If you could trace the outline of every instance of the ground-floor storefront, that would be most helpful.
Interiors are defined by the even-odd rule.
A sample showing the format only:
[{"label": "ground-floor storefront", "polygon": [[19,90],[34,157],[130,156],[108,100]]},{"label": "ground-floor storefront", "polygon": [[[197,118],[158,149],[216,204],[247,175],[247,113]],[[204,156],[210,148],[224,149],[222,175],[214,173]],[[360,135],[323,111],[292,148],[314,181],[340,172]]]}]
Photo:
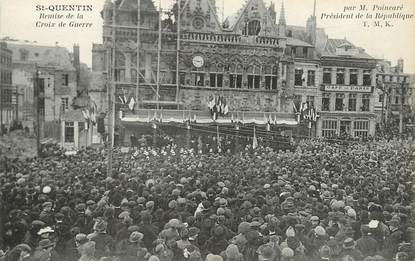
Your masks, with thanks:
[{"label": "ground-floor storefront", "polygon": [[320,117],[317,122],[317,127],[316,133],[318,137],[323,137],[327,138],[334,137],[367,138],[375,135],[376,127],[376,118],[375,114],[369,113],[362,114],[350,113],[333,113],[321,113]]}]

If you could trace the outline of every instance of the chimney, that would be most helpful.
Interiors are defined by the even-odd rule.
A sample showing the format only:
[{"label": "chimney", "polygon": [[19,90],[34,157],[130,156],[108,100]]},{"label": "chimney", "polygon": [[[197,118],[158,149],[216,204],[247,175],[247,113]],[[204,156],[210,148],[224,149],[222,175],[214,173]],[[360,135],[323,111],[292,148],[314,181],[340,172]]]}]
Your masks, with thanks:
[{"label": "chimney", "polygon": [[73,65],[75,68],[76,72],[77,90],[77,91],[81,91],[78,89],[80,88],[79,83],[80,85],[80,49],[78,44],[74,44],[73,49]]},{"label": "chimney", "polygon": [[399,73],[403,73],[404,69],[404,60],[403,58],[399,58],[397,62],[397,69]]}]

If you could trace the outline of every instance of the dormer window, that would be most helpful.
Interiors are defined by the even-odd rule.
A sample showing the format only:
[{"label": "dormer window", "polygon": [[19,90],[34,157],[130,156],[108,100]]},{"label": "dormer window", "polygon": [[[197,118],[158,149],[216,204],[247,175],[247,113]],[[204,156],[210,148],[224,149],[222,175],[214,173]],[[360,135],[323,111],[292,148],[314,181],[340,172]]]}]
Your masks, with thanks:
[{"label": "dormer window", "polygon": [[261,30],[261,25],[260,21],[256,20],[252,20],[248,22],[247,22],[244,29],[242,33],[243,35],[248,36],[259,35],[259,34]]}]

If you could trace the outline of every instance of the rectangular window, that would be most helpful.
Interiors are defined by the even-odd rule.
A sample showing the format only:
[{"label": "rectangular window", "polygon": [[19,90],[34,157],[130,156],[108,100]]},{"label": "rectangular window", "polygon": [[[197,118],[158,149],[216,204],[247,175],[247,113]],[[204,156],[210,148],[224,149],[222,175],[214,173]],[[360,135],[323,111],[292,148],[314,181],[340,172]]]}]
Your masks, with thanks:
[{"label": "rectangular window", "polygon": [[216,75],[215,73],[211,73],[210,76],[210,87],[216,87]]},{"label": "rectangular window", "polygon": [[350,82],[349,80],[350,85],[357,85],[358,83],[358,73],[357,69],[351,69],[350,72]]},{"label": "rectangular window", "polygon": [[329,111],[330,109],[330,94],[325,93],[324,95],[323,93],[322,102],[322,111]]},{"label": "rectangular window", "polygon": [[265,76],[265,88],[266,90],[270,90],[271,89],[272,77],[273,76]]},{"label": "rectangular window", "polygon": [[295,72],[295,86],[302,86],[303,84],[303,70],[299,69],[296,69]]},{"label": "rectangular window", "polygon": [[313,108],[315,104],[315,96],[307,96],[307,100],[305,101],[307,101],[309,106]]},{"label": "rectangular window", "polygon": [[323,120],[322,125],[322,136],[325,137],[333,137],[337,136],[337,120]]},{"label": "rectangular window", "polygon": [[365,94],[362,97],[362,104],[361,111],[369,111],[370,107],[370,99],[369,95]]},{"label": "rectangular window", "polygon": [[315,86],[315,71],[313,70],[309,70],[308,73],[307,82],[307,86]]},{"label": "rectangular window", "polygon": [[210,87],[222,87],[223,85],[223,74],[217,73],[210,73]]},{"label": "rectangular window", "polygon": [[183,85],[185,85],[185,79],[186,73],[184,72],[180,72],[179,75],[180,84]]},{"label": "rectangular window", "polygon": [[67,74],[63,74],[62,77],[63,81],[63,85],[66,86],[68,86],[69,82],[69,75]]},{"label": "rectangular window", "polygon": [[371,86],[371,71],[369,70],[364,70],[363,73],[363,85],[366,86]]},{"label": "rectangular window", "polygon": [[344,74],[345,76],[345,69],[339,68],[338,70],[337,68],[336,79],[336,84],[344,84],[344,78],[345,80]]},{"label": "rectangular window", "polygon": [[331,68],[324,68],[323,71],[323,83],[326,84],[330,84],[332,83],[331,74],[331,70],[332,72]]},{"label": "rectangular window", "polygon": [[125,82],[125,69],[115,69],[115,81],[120,82]]},{"label": "rectangular window", "polygon": [[242,88],[242,74],[230,74],[230,88],[240,88],[238,89]]},{"label": "rectangular window", "polygon": [[357,137],[367,138],[368,134],[369,126],[369,121],[365,120],[360,120],[362,121],[355,121],[354,124],[354,136]]},{"label": "rectangular window", "polygon": [[395,104],[399,104],[400,102],[400,96],[395,96]]},{"label": "rectangular window", "polygon": [[195,73],[194,84],[196,86],[204,86],[204,74],[202,73]]},{"label": "rectangular window", "polygon": [[303,57],[306,58],[308,57],[308,48],[307,47],[303,47]]},{"label": "rectangular window", "polygon": [[65,142],[74,142],[74,122],[65,122]]},{"label": "rectangular window", "polygon": [[382,94],[379,95],[379,100],[377,101],[382,102],[383,102],[384,98],[384,95]]},{"label": "rectangular window", "polygon": [[254,89],[252,88],[259,89],[260,87],[260,76],[258,75],[248,75],[248,89]]},{"label": "rectangular window", "polygon": [[348,109],[348,111],[356,111],[356,94],[349,94]]},{"label": "rectangular window", "polygon": [[69,98],[61,98],[61,107],[63,111],[65,111],[69,109]]},{"label": "rectangular window", "polygon": [[336,94],[335,109],[337,111],[343,111],[344,107],[344,102],[343,104],[344,98],[344,94]]}]

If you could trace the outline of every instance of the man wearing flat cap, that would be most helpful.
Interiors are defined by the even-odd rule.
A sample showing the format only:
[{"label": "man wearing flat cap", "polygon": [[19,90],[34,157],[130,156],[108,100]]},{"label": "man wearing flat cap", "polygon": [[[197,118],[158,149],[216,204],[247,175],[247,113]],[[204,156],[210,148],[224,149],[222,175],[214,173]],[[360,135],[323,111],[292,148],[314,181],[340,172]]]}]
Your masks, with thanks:
[{"label": "man wearing flat cap", "polygon": [[53,208],[53,203],[49,201],[42,203],[42,211],[39,216],[39,219],[49,226],[53,226],[55,222],[55,219],[52,208]]}]

